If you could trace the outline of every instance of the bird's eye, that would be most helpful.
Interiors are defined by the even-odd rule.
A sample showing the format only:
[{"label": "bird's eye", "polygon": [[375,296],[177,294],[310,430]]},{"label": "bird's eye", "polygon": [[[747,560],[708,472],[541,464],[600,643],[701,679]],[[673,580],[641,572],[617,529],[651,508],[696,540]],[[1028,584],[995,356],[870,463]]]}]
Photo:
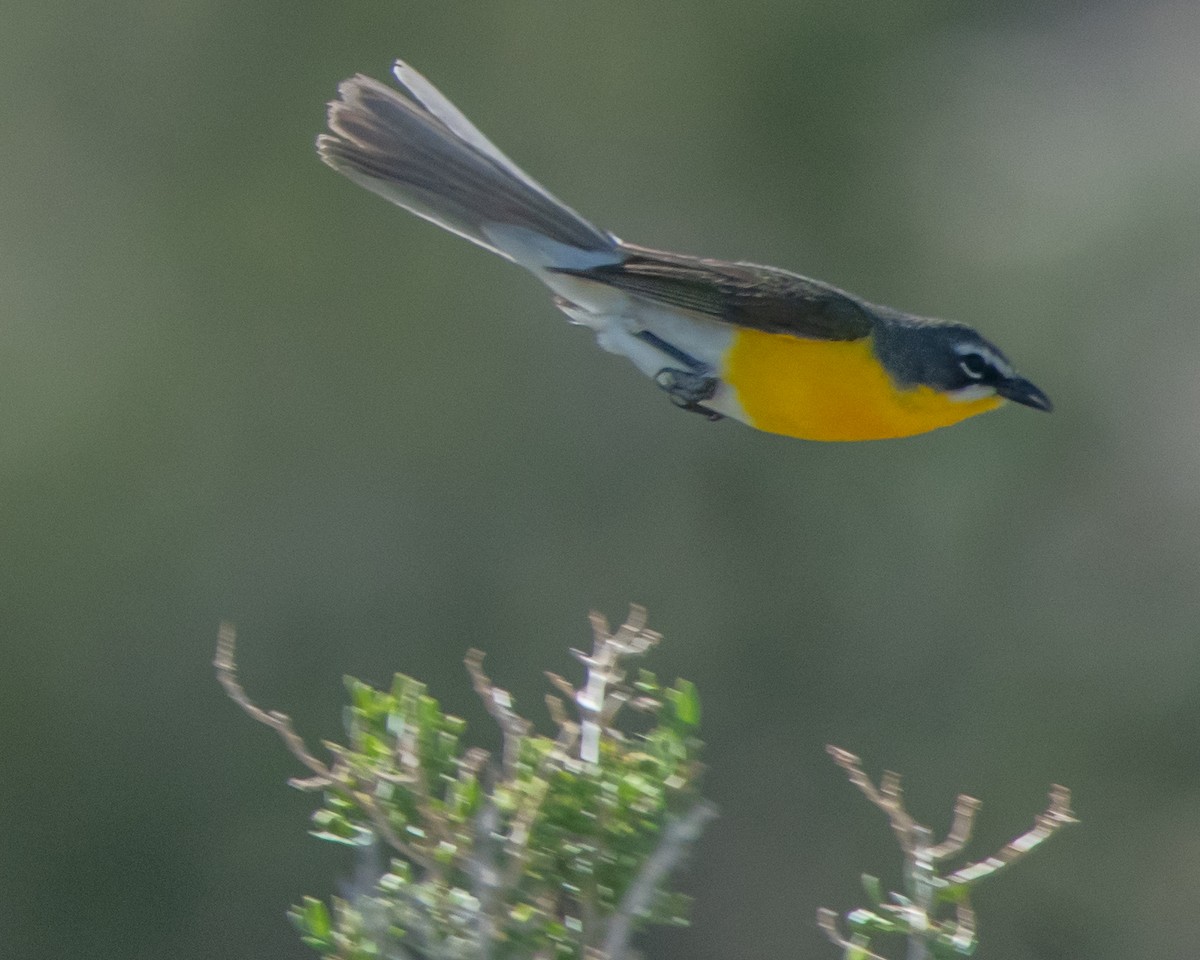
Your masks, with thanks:
[{"label": "bird's eye", "polygon": [[970,378],[976,380],[982,379],[990,370],[991,366],[982,355],[973,352],[964,354],[959,358],[959,365],[963,372]]}]

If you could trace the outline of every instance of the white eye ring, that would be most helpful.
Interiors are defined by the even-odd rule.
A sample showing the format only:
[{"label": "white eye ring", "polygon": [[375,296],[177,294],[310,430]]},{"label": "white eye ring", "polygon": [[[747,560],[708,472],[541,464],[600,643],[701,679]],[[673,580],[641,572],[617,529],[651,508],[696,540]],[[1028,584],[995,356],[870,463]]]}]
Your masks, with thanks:
[{"label": "white eye ring", "polygon": [[989,375],[1004,377],[1014,376],[1011,365],[1002,357],[982,344],[961,344],[954,347],[960,369],[969,379],[978,381],[989,379]]},{"label": "white eye ring", "polygon": [[980,354],[972,353],[964,356],[959,362],[959,366],[965,375],[972,379],[977,380],[981,380],[987,371],[987,360]]}]

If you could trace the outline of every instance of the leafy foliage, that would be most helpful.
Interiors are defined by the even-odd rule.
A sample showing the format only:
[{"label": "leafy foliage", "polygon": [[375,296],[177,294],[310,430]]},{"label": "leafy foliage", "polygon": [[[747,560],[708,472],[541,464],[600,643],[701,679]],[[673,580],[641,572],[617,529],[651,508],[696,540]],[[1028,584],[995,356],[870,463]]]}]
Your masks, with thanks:
[{"label": "leafy foliage", "polygon": [[[550,679],[573,702],[574,716],[559,697],[547,698],[558,729],[554,737],[537,733],[513,708],[511,697],[482,674],[482,655],[473,651],[467,660],[474,684],[503,733],[502,758],[464,745],[465,722],[444,712],[422,683],[398,674],[386,691],[349,677],[345,745],[325,744],[334,759],[326,766],[306,751],[285,717],[251,706],[233,677],[231,645],[221,682],[254,716],[276,727],[315,776],[292,784],[323,793],[323,804],[313,815],[313,835],[324,840],[364,849],[383,843],[393,855],[386,871],[363,889],[327,904],[309,897],[290,911],[305,943],[330,960],[377,958],[576,958],[587,952],[614,959],[626,955],[632,933],[640,924],[685,924],[688,901],[666,885],[668,874],[714,811],[697,793],[699,701],[694,686],[684,680],[664,687],[647,670],[627,684],[623,663],[647,652],[658,640],[637,609],[615,633],[594,615],[595,646],[591,655],[575,654],[587,666],[587,682],[577,690],[557,675]],[[625,703],[647,715],[644,733],[625,733],[614,723]]]},{"label": "leafy foliage", "polygon": [[[347,677],[346,745],[324,744],[334,759],[328,764],[313,756],[283,713],[264,711],[251,702],[235,677],[233,628],[222,628],[215,665],[225,691],[251,716],[276,730],[313,776],[291,781],[299,789],[322,791],[324,803],[312,816],[314,836],[374,854],[382,844],[391,850],[390,865],[330,905],[308,896],[290,912],[304,942],[327,960],[569,960],[622,960],[630,955],[632,935],[641,924],[686,924],[688,899],[668,887],[666,880],[716,811],[698,795],[700,703],[694,685],[682,680],[667,688],[645,669],[627,683],[624,663],[644,655],[662,638],[645,628],[644,610],[637,608],[616,632],[593,613],[593,652],[572,651],[585,666],[585,681],[577,688],[553,673],[548,678],[561,695],[546,697],[557,731],[555,737],[539,734],[514,708],[511,696],[483,674],[481,653],[471,650],[466,662],[474,687],[503,735],[500,757],[464,745],[465,722],[445,712],[420,682],[398,674],[387,691]],[[979,801],[960,795],[949,834],[939,842],[906,811],[898,775],[886,772],[876,785],[853,754],[831,745],[829,753],[863,795],[887,816],[904,857],[904,890],[885,894],[877,877],[862,876],[870,906],[849,911],[842,920],[831,910],[818,910],[818,923],[846,960],[886,960],[874,951],[876,939],[890,935],[906,939],[911,960],[947,960],[970,956],[978,944],[969,896],[975,885],[1026,855],[1073,820],[1068,790],[1056,785],[1034,826],[991,856],[948,873],[943,865],[966,848]],[[624,705],[648,715],[643,732],[631,734],[615,723]]]}]

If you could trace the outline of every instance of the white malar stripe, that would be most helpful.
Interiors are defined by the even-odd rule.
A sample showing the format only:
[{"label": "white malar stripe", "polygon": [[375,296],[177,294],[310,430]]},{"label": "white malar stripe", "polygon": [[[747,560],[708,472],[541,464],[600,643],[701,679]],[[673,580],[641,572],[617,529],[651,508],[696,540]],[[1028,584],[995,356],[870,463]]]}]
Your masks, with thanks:
[{"label": "white malar stripe", "polygon": [[996,391],[992,386],[981,384],[973,384],[947,392],[946,396],[954,402],[970,402],[994,395]]}]

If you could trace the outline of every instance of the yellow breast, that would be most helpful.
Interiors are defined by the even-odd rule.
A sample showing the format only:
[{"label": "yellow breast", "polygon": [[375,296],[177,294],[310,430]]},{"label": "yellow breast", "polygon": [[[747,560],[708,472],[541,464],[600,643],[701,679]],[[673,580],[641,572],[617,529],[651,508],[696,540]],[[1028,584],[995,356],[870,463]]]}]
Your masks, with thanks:
[{"label": "yellow breast", "polygon": [[810,340],[744,329],[737,331],[725,359],[721,378],[734,389],[750,424],[761,430],[810,440],[843,441],[892,438],[918,434],[955,423],[998,406],[1002,400],[994,395],[962,402],[926,387],[898,390],[873,354],[870,338],[844,342]]}]

